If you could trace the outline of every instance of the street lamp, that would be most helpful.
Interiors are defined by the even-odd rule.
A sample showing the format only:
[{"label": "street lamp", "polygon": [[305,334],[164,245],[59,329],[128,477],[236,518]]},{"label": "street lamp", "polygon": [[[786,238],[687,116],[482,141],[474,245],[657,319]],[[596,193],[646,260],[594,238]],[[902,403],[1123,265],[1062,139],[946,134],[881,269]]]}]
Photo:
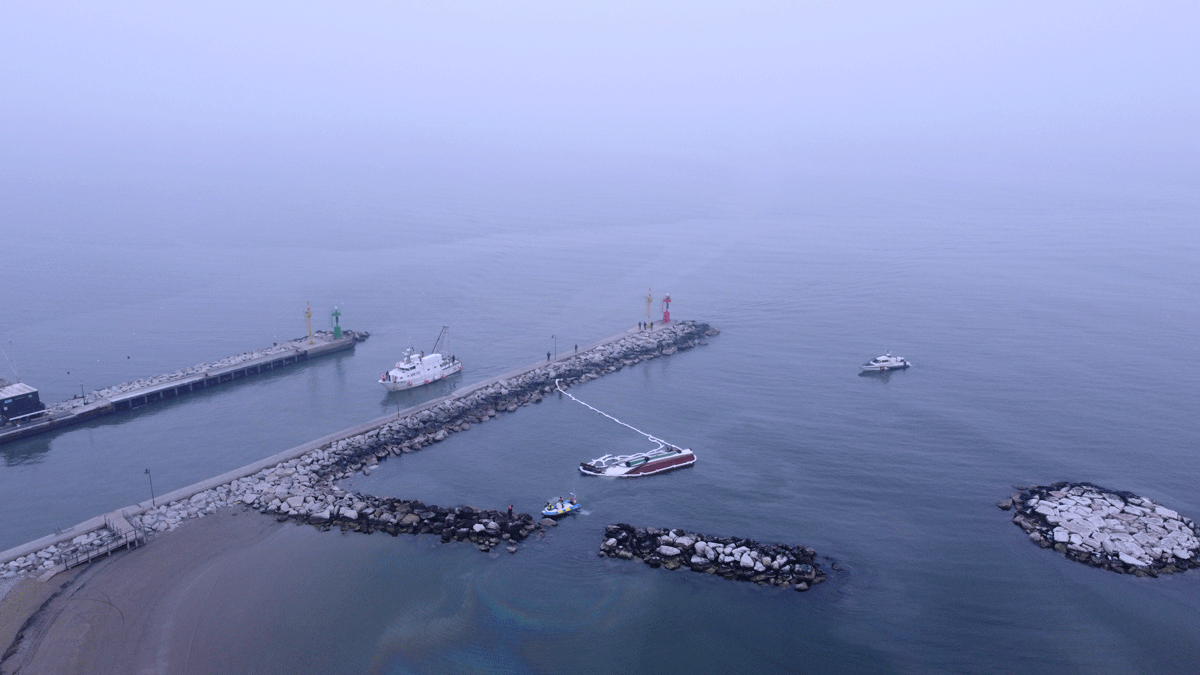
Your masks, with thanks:
[{"label": "street lamp", "polygon": [[156,507],[155,498],[153,484],[152,479],[152,475],[149,469],[147,468],[144,473],[149,477],[150,487],[152,495],[152,507]]},{"label": "street lamp", "polygon": [[554,351],[555,359],[557,356],[557,350],[556,335],[552,335],[552,339],[554,340]]}]

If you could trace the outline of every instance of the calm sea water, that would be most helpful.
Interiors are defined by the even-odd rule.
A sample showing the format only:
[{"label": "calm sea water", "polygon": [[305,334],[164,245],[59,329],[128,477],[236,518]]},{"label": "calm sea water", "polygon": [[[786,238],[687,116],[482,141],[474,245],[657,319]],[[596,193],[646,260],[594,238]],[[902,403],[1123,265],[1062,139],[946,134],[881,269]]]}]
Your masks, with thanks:
[{"label": "calm sea water", "polygon": [[[221,211],[183,212],[198,196],[168,196],[131,215],[137,189],[91,195],[103,208],[58,205],[39,217],[29,205],[10,207],[20,220],[47,226],[10,245],[3,300],[1,342],[20,375],[48,400],[249,350],[304,334],[303,306],[311,300],[318,327],[336,304],[345,326],[373,334],[355,352],[0,448],[0,549],[148,497],[147,467],[160,494],[379,415],[627,328],[643,318],[646,290],[671,293],[673,316],[707,321],[723,330],[708,346],[627,369],[576,388],[572,393],[633,425],[697,451],[695,467],[640,482],[585,480],[574,468],[585,458],[644,447],[639,437],[566,399],[552,397],[348,482],[350,488],[436,503],[530,510],[574,490],[586,506],[541,541],[498,559],[427,538],[350,535],[287,527],[222,572],[211,607],[212,640],[196,658],[206,666],[235,663],[245,672],[686,672],[936,673],[1193,672],[1200,661],[1200,574],[1141,580],[1087,568],[1033,546],[994,504],[1020,485],[1078,479],[1136,492],[1200,519],[1199,367],[1190,358],[1200,326],[1200,236],[1189,200],[1116,191],[900,186],[861,194],[849,183],[806,184],[713,197],[700,184],[640,186],[618,183],[580,192],[544,190],[524,199],[476,190],[469,199],[409,201],[383,187],[334,187],[297,197],[295,207],[268,207],[272,197],[233,191]],[[805,596],[596,557],[605,524],[619,521],[810,545],[845,569]],[[387,395],[375,381],[409,343],[427,350],[444,323],[467,370],[438,389]],[[912,360],[912,369],[887,376],[859,376],[857,365],[887,349]],[[95,237],[67,237],[70,214],[108,224],[129,217],[129,230],[106,227]]]}]

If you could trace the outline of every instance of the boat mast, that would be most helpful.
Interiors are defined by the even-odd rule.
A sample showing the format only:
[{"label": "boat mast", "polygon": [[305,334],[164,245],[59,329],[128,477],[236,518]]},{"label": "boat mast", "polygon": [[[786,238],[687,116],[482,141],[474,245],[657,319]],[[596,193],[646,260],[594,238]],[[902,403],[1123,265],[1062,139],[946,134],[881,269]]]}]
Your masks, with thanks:
[{"label": "boat mast", "polygon": [[445,357],[445,354],[442,349],[448,350],[448,333],[449,329],[447,326],[443,326],[441,331],[430,353],[433,354],[441,354]]}]

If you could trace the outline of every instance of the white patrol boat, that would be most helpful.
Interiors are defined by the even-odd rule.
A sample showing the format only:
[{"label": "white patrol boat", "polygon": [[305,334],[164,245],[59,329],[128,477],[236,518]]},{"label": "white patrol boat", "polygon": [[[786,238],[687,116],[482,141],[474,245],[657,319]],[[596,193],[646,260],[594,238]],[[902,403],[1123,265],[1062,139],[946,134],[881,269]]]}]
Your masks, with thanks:
[{"label": "white patrol boat", "polygon": [[390,391],[397,391],[425,385],[461,371],[463,365],[453,356],[446,356],[441,352],[448,351],[448,328],[444,326],[431,353],[427,356],[423,351],[419,355],[411,347],[404,352],[403,359],[391,370],[384,373],[378,382]]},{"label": "white patrol boat", "polygon": [[861,366],[863,371],[885,371],[908,368],[911,364],[905,358],[894,356],[889,352],[882,356],[877,357],[866,363]]}]

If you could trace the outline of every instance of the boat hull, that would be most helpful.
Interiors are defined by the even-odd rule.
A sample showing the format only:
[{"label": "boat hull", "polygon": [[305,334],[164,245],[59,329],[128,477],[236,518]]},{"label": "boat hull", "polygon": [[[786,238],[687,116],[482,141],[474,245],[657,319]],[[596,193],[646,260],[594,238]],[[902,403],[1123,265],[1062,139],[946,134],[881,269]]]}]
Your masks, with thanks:
[{"label": "boat hull", "polygon": [[384,378],[378,381],[389,391],[398,391],[411,389],[444,379],[448,376],[461,371],[462,369],[462,363],[456,361],[451,365],[436,372],[422,374],[421,378],[402,378],[398,379],[388,378]]},{"label": "boat hull", "polygon": [[646,463],[633,467],[618,465],[598,469],[587,463],[582,463],[579,470],[585,475],[624,478],[639,477],[653,475],[689,466],[695,463],[695,455],[688,451],[686,453]]},{"label": "boat hull", "polygon": [[902,357],[894,356],[889,352],[885,354],[861,365],[862,372],[883,372],[908,368],[912,364]]},{"label": "boat hull", "polygon": [[861,367],[864,372],[883,372],[895,370],[906,369],[912,365],[905,361],[903,364],[883,366],[872,365],[868,364]]}]

